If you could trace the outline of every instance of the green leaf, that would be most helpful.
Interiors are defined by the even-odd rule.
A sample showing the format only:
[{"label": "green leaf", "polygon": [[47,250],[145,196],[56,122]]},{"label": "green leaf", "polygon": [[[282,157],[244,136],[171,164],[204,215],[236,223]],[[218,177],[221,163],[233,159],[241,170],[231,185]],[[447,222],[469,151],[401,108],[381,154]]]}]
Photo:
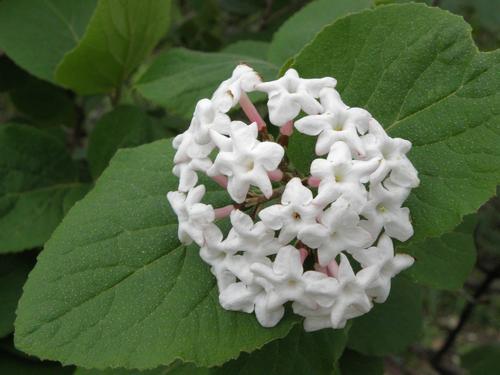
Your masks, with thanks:
[{"label": "green leaf", "polygon": [[97,0],[1,0],[0,5],[0,46],[17,64],[36,76],[46,80],[53,81],[56,67],[66,53],[75,47],[79,42],[83,34],[97,3]]},{"label": "green leaf", "polygon": [[290,58],[297,54],[324,26],[329,24],[341,17],[370,7],[372,0],[317,0],[308,4],[288,19],[274,35],[272,42],[269,48],[269,60],[275,64],[280,65],[286,62]]},{"label": "green leaf", "polygon": [[150,116],[150,119],[153,123],[153,132],[155,139],[168,138],[172,137],[179,133],[184,131],[189,124],[189,122],[183,118],[168,114],[158,117],[153,116],[155,115]]},{"label": "green leaf", "polygon": [[379,356],[402,351],[408,346],[419,338],[422,328],[422,298],[420,288],[402,275],[393,279],[390,296],[384,304],[376,304],[370,313],[355,319],[349,332],[348,347],[363,354]]},{"label": "green leaf", "polygon": [[312,333],[306,333],[300,324],[285,338],[271,342],[260,350],[250,354],[244,353],[236,360],[227,363],[220,368],[213,368],[209,375],[307,375],[311,374],[318,375],[330,375],[333,371],[335,362],[339,359],[345,347],[347,340],[347,330],[335,330],[327,329]]},{"label": "green leaf", "polygon": [[375,357],[367,356],[357,352],[350,350],[346,350],[340,359],[340,363],[339,363],[341,375],[384,375],[384,368],[383,359],[379,357]]},{"label": "green leaf", "polygon": [[0,179],[2,183],[0,187],[0,253],[19,251],[43,245],[70,207],[85,194],[89,187],[79,182],[77,176],[77,170],[63,144],[53,137],[38,129],[18,124],[5,124],[0,126]]},{"label": "green leaf", "polygon": [[75,371],[73,375],[209,375],[209,369],[205,368],[197,368],[190,364],[175,363],[174,365],[167,367],[162,367],[150,370],[140,371],[136,370],[118,369],[97,370],[93,369],[87,369],[79,368]]},{"label": "green leaf", "polygon": [[18,375],[68,375],[72,373],[72,368],[64,368],[57,364],[53,363],[47,363],[19,358],[15,356],[0,352],[0,373],[7,375],[13,374]]},{"label": "green leaf", "polygon": [[88,159],[92,174],[96,179],[107,166],[109,162],[117,150],[121,148],[137,146],[154,140],[152,122],[148,115],[138,108],[133,106],[120,106],[103,116],[96,124],[89,138],[88,155]]},{"label": "green leaf", "polygon": [[170,18],[170,0],[122,0],[118,1],[110,0],[100,0],[82,39],[78,46],[68,53],[57,67],[56,74],[57,82],[76,91],[81,94],[91,94],[109,91],[120,86],[123,80],[127,78],[149,54],[168,29]]},{"label": "green leaf", "polygon": [[[196,363],[199,367],[218,365],[238,356],[241,351],[251,351],[274,339],[286,336],[295,321],[292,317],[285,318],[275,329],[267,329],[260,326],[253,315],[225,311],[219,306],[216,282],[208,267],[201,259],[195,246],[182,247],[177,238],[177,220],[165,197],[166,192],[177,188],[177,180],[171,173],[174,150],[169,139],[131,149],[119,150],[92,191],[70,211],[47,243],[28,279],[17,311],[16,330],[16,346],[23,351],[41,357],[92,368],[120,367],[146,369],[170,364],[177,359]],[[205,182],[208,189],[207,200],[216,207],[227,204],[229,196],[214,183]]]},{"label": "green leaf", "polygon": [[192,51],[176,47],[158,56],[150,67],[137,83],[136,88],[146,98],[160,105],[164,106],[171,112],[186,118],[191,118],[196,102],[203,98],[212,96],[213,92],[222,81],[230,77],[232,71],[239,63],[244,62],[251,66],[266,79],[273,79],[276,75],[278,70],[276,66],[261,59],[257,59],[248,55],[221,53],[211,53]]},{"label": "green leaf", "polygon": [[467,234],[474,236],[474,232],[475,232],[478,225],[479,217],[478,213],[473,213],[475,214],[471,214],[464,216],[462,222],[453,230],[456,232]]},{"label": "green leaf", "polygon": [[261,41],[249,40],[241,40],[236,42],[225,47],[222,52],[230,54],[240,55],[253,57],[257,59],[265,59],[268,53],[270,47],[270,43]]},{"label": "green leaf", "polygon": [[53,126],[64,125],[71,128],[74,124],[76,119],[76,110],[73,102],[68,96],[68,91],[44,81],[36,79],[32,77],[27,77],[22,84],[16,86],[10,92],[10,97],[17,110],[23,114],[32,122],[37,125],[44,126]]},{"label": "green leaf", "polygon": [[[312,333],[305,333],[301,325],[296,327],[284,338],[270,342],[262,348],[252,353],[242,353],[239,358],[225,363],[222,367],[204,368],[197,368],[189,364],[178,363],[168,368],[161,368],[140,373],[140,375],[264,375],[330,375],[336,362],[341,356],[347,341],[347,330],[324,330]],[[100,371],[79,369],[74,375],[132,375],[138,373],[131,370],[110,370]]]},{"label": "green leaf", "polygon": [[10,59],[5,55],[0,57],[0,92],[4,91],[8,92],[11,101],[17,111],[24,121],[36,125],[50,127],[62,125],[67,127],[71,127],[75,124],[76,116],[75,105],[71,99],[69,92],[46,81],[38,79],[19,67]]},{"label": "green leaf", "polygon": [[473,230],[464,233],[460,232],[461,228],[456,228],[454,232],[448,233],[436,238],[430,238],[426,240],[412,244],[406,249],[405,244],[401,244],[402,249],[401,251],[412,255],[416,260],[413,266],[405,273],[417,283],[439,289],[449,289],[453,290],[460,289],[463,285],[473,268],[476,260],[476,251],[473,238]]},{"label": "green leaf", "polygon": [[15,312],[19,298],[21,297],[22,292],[22,288],[32,267],[31,261],[27,262],[24,256],[16,255],[1,255],[0,258],[0,338],[12,333],[14,328]]},{"label": "green leaf", "polygon": [[500,345],[483,345],[469,351],[461,356],[461,361],[464,368],[468,370],[468,375],[491,375],[497,373],[500,366]]},{"label": "green leaf", "polygon": [[[497,73],[500,65],[500,51],[479,54],[471,39],[469,26],[461,18],[444,11],[418,4],[385,6],[341,19],[321,32],[296,58],[294,66],[305,77],[334,76],[338,81],[338,87],[347,104],[367,109],[380,121],[391,136],[412,140],[413,148],[409,156],[420,173],[421,186],[414,190],[407,203],[414,221],[415,235],[411,241],[417,241],[451,231],[461,220],[464,215],[473,212],[494,193],[500,177],[500,77]],[[291,147],[289,155],[295,164],[307,165],[314,154],[311,142],[302,142],[302,153]]]},{"label": "green leaf", "polygon": [[287,154],[290,160],[293,165],[302,176],[308,176],[310,172],[310,166],[313,160],[317,158],[314,152],[314,149],[317,137],[309,136],[295,131],[290,138],[287,150]]}]

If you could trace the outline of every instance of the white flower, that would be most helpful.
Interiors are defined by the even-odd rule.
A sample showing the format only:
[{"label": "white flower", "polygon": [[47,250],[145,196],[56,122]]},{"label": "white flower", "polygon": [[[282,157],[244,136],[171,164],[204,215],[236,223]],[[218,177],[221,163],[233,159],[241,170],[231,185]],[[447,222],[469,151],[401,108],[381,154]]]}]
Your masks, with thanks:
[{"label": "white flower", "polygon": [[278,306],[275,308],[269,308],[267,302],[267,297],[265,293],[261,293],[256,297],[255,304],[255,311],[256,317],[259,323],[264,327],[268,327],[268,328],[276,326],[283,316],[284,316],[285,310],[284,306]]},{"label": "white flower", "polygon": [[[411,142],[388,136],[383,128],[366,110],[345,106],[335,88],[336,82],[334,78],[302,79],[292,68],[276,81],[262,83],[260,77],[248,66],[239,64],[230,78],[222,83],[211,98],[198,101],[189,130],[174,138],[173,145],[175,150],[173,173],[180,178],[178,189],[166,195],[179,220],[178,237],[185,245],[195,241],[200,247],[199,254],[217,280],[220,304],[224,309],[253,313],[263,327],[273,327],[283,318],[287,302],[292,302],[293,311],[304,317],[304,329],[309,332],[325,328],[343,328],[348,320],[368,312],[372,307],[372,300],[383,303],[388,297],[393,277],[413,264],[414,260],[407,254],[394,254],[392,238],[404,241],[413,234],[408,208],[402,207],[412,188],[419,184],[417,172],[406,156],[411,147]],[[313,161],[307,179],[311,187],[317,187],[317,196],[303,184],[303,176],[293,169],[293,164],[283,163],[284,149],[279,143],[258,140],[274,138],[265,130],[267,126],[246,93],[255,90],[268,93],[268,112],[272,124],[292,129],[294,118],[303,111],[307,114],[295,123],[298,130],[309,135],[317,135],[316,154],[328,156]],[[204,185],[196,186],[199,172],[204,172],[225,188],[236,203],[216,208],[201,202],[206,190]],[[226,113],[238,103],[252,123],[248,125],[240,121],[232,121]],[[215,221],[229,216],[231,225],[226,239]],[[361,266],[359,272],[354,273],[345,251]],[[256,212],[261,221],[253,222]],[[251,209],[252,217],[244,212]],[[273,204],[276,197],[281,203]],[[285,186],[279,181],[288,181]]]},{"label": "white flower", "polygon": [[197,171],[205,172],[211,167],[212,163],[208,156],[215,146],[211,142],[204,145],[197,144],[194,139],[194,136],[192,132],[187,131],[175,137],[173,141],[173,146],[177,151],[174,157],[174,161],[173,174],[180,178],[178,190],[186,192],[195,186],[198,180]]},{"label": "white flower", "polygon": [[268,93],[268,105],[270,121],[275,125],[282,126],[287,122],[293,119],[299,114],[301,109],[308,114],[317,114],[322,112],[323,108],[316,99],[319,95],[320,90],[325,87],[335,87],[337,81],[330,77],[318,79],[304,79],[300,78],[296,70],[290,69],[279,79],[274,81],[257,84],[256,89]]},{"label": "white flower", "polygon": [[257,258],[269,256],[277,253],[281,245],[275,237],[275,232],[269,228],[262,222],[253,223],[252,218],[239,210],[233,210],[230,216],[232,227],[224,243],[225,247],[235,252],[240,251],[245,251],[249,256]]},{"label": "white flower", "polygon": [[234,311],[242,311],[248,313],[253,313],[257,297],[261,293],[263,293],[263,289],[259,286],[253,285],[248,285],[242,282],[235,282],[230,285],[219,294],[219,302],[224,309]]},{"label": "white flower", "polygon": [[166,195],[172,207],[178,218],[179,223],[178,230],[178,236],[180,241],[185,244],[189,244],[194,240],[199,246],[203,246],[204,242],[203,229],[213,222],[215,218],[214,211],[211,205],[207,205],[200,202],[205,193],[205,189],[204,184],[190,190],[187,194],[173,190]]},{"label": "white flower", "polygon": [[331,307],[332,301],[336,298],[339,291],[339,285],[337,279],[326,274],[321,272],[313,271],[308,271],[304,273],[303,278],[306,282],[306,290],[309,296],[315,301],[318,306],[325,307]]},{"label": "white flower", "polygon": [[357,317],[366,313],[373,307],[372,303],[365,290],[366,285],[369,285],[374,276],[372,270],[364,269],[355,274],[346,256],[342,253],[337,277],[339,284],[339,291],[337,296],[333,303],[330,314],[332,328],[343,328],[348,320]]},{"label": "white flower", "polygon": [[389,180],[384,183],[370,185],[370,190],[368,194],[368,201],[362,210],[362,214],[367,220],[363,222],[363,226],[376,238],[383,227],[386,234],[401,241],[407,241],[413,234],[413,228],[409,218],[410,210],[402,205],[411,190],[394,185]]},{"label": "white flower", "polygon": [[238,254],[230,256],[226,264],[228,269],[240,280],[247,284],[251,284],[254,282],[255,276],[252,270],[251,271],[251,266],[255,264],[260,264],[268,266],[272,266],[272,261],[268,257],[260,256],[262,257],[257,257],[248,253],[249,252],[243,252],[242,254]]},{"label": "white flower", "polygon": [[366,203],[367,191],[363,184],[368,182],[370,174],[379,166],[379,159],[375,158],[367,161],[359,160],[352,160],[351,152],[346,143],[339,141],[332,146],[327,159],[315,159],[311,165],[311,175],[321,180],[319,188],[318,195],[315,199],[315,204],[324,207],[341,196],[349,200],[354,208],[359,209]]},{"label": "white flower", "polygon": [[188,162],[176,164],[173,169],[173,174],[179,178],[179,185],[178,189],[183,192],[186,192],[196,185],[198,178],[196,171],[206,171],[212,164],[209,159],[193,159]]},{"label": "white flower", "polygon": [[231,77],[223,82],[213,94],[212,99],[216,106],[224,113],[229,111],[240,99],[242,93],[255,90],[256,85],[261,82],[260,76],[251,68],[248,65],[240,64],[234,70]]},{"label": "white flower", "polygon": [[370,284],[375,276],[372,269],[362,270],[355,274],[346,256],[342,254],[337,278],[315,275],[315,280],[311,280],[308,284],[306,289],[308,294],[316,298],[320,297],[322,303],[313,308],[300,303],[294,303],[293,308],[294,312],[305,317],[304,324],[305,331],[314,331],[329,327],[334,328],[343,328],[348,320],[361,315],[369,311],[373,307],[370,299],[365,290],[365,286]]},{"label": "white flower", "polygon": [[364,269],[372,268],[376,271],[377,277],[367,285],[367,295],[374,297],[376,302],[381,303],[385,302],[389,295],[391,284],[391,279],[402,271],[408,268],[414,263],[414,259],[410,256],[406,254],[400,254],[394,255],[394,250],[393,243],[390,237],[383,233],[378,242],[377,247],[373,247],[366,249],[359,249],[352,252],[354,259],[358,261]]},{"label": "white flower", "polygon": [[[223,274],[228,271],[235,277],[247,284],[253,283],[254,274],[250,270],[250,266],[254,263],[259,263],[270,265],[272,261],[266,256],[277,253],[280,247],[279,242],[274,237],[274,231],[270,231],[264,224],[260,222],[254,225],[250,217],[238,210],[234,210],[231,214],[231,221],[234,226],[231,230],[227,238],[223,241],[223,237],[222,233],[218,227],[214,225],[204,230],[205,244],[200,251],[200,255],[204,261],[212,266],[212,272],[215,274]],[[230,277],[225,279],[231,281]]]},{"label": "white flower", "polygon": [[[211,272],[217,279],[219,291],[223,291],[224,290],[236,282],[237,275],[233,271],[233,260],[234,256],[226,250],[222,243],[223,235],[220,229],[214,224],[212,224],[205,227],[203,231],[204,240],[204,244],[200,249],[200,256],[205,262],[211,266]],[[249,265],[247,267],[249,270]]]},{"label": "white flower", "polygon": [[269,177],[267,173],[277,168],[283,157],[284,151],[283,147],[276,143],[270,142],[261,142],[257,140],[257,125],[254,123],[248,126],[241,122],[233,121],[230,128],[231,150],[219,152],[212,166],[206,173],[210,176],[223,175],[228,176],[228,191],[231,197],[238,203],[243,202],[251,185],[257,186],[266,197],[270,197],[272,193],[272,186]]},{"label": "white flower", "polygon": [[344,198],[339,198],[320,216],[319,223],[307,226],[300,231],[298,238],[308,246],[314,248],[318,248],[318,261],[321,266],[325,266],[342,251],[354,248],[363,247],[369,245],[373,240],[371,235],[359,225],[360,219],[358,215]]},{"label": "white flower", "polygon": [[327,153],[335,142],[340,141],[346,142],[352,150],[360,155],[364,155],[364,148],[363,143],[358,133],[362,134],[366,133],[371,116],[366,110],[359,108],[350,108],[342,102],[337,91],[331,88],[325,88],[320,93],[320,100],[324,110],[322,114],[306,116],[300,119],[295,123],[295,127],[302,133],[314,136],[319,135],[316,145],[315,151],[317,155],[323,155]]},{"label": "white flower", "polygon": [[370,183],[381,183],[389,174],[392,182],[402,187],[413,188],[419,185],[418,173],[413,165],[405,155],[411,148],[411,142],[400,138],[393,138],[389,137],[381,125],[375,119],[370,120],[369,133],[362,138],[367,151],[367,157],[379,157],[381,160],[379,167],[370,177]]},{"label": "white flower", "polygon": [[317,307],[312,309],[304,305],[294,302],[292,306],[293,306],[293,312],[304,317],[303,325],[305,332],[311,332],[319,330],[326,328],[332,328],[331,318],[330,317],[331,311],[331,307],[323,307],[318,305]]},{"label": "white flower", "polygon": [[268,207],[259,212],[259,216],[266,226],[274,230],[280,230],[279,239],[282,243],[287,243],[295,237],[301,231],[311,225],[316,223],[316,218],[322,210],[313,204],[313,198],[312,192],[302,184],[300,178],[293,178],[287,184],[281,199],[281,204],[276,204]]},{"label": "white flower", "polygon": [[251,269],[255,275],[255,282],[266,290],[266,306],[272,310],[282,305],[288,301],[297,301],[304,305],[314,307],[314,302],[305,294],[306,283],[303,279],[303,270],[299,250],[292,246],[285,246],[279,250],[272,266],[256,263],[252,264]]},{"label": "white flower", "polygon": [[219,301],[222,307],[228,310],[237,311],[243,311],[249,313],[255,311],[256,317],[260,324],[265,327],[275,327],[284,315],[285,310],[282,304],[272,309],[268,308],[267,304],[266,293],[263,288],[257,285],[247,285],[242,282],[238,282],[231,285],[219,294]]},{"label": "white flower", "polygon": [[216,110],[216,108],[212,101],[208,99],[202,99],[197,103],[193,117],[190,125],[189,132],[193,134],[195,142],[200,145],[204,145],[212,142],[211,132],[216,132],[222,134],[229,134],[229,129],[231,120],[227,115]]},{"label": "white flower", "polygon": [[200,249],[200,255],[203,260],[208,264],[213,266],[218,263],[225,261],[227,253],[222,245],[223,235],[220,229],[214,224],[208,225],[203,228],[203,245]]}]

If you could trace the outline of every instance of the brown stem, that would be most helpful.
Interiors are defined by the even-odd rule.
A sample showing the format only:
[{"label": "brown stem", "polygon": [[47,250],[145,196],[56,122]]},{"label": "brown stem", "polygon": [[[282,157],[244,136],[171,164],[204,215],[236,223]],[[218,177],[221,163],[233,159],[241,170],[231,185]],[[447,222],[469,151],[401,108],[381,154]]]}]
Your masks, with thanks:
[{"label": "brown stem", "polygon": [[245,201],[242,205],[242,209],[247,208],[255,206],[273,199],[277,197],[282,194],[284,190],[284,186],[280,186],[279,188],[274,189],[270,197],[268,198],[263,195],[250,195]]},{"label": "brown stem", "polygon": [[261,136],[261,141],[273,141],[273,137],[268,133],[267,128],[268,127],[265,127],[258,131]]},{"label": "brown stem", "polygon": [[500,265],[497,265],[494,269],[490,270],[483,281],[476,290],[473,295],[473,299],[467,303],[461,313],[457,324],[450,332],[442,347],[437,351],[431,360],[431,363],[436,370],[441,374],[451,374],[447,368],[442,364],[442,360],[453,346],[459,334],[462,330],[471,316],[479,300],[488,290],[490,286],[496,279],[500,277]]},{"label": "brown stem", "polygon": [[289,136],[281,134],[280,134],[277,140],[277,143],[283,146],[283,147],[287,147],[289,142]]}]

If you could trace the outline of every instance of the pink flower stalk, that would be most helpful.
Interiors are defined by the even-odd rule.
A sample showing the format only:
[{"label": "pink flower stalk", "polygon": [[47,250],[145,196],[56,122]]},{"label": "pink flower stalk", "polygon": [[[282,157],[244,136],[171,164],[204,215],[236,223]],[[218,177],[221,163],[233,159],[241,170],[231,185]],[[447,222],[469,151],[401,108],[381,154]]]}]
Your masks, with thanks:
[{"label": "pink flower stalk", "polygon": [[332,277],[337,277],[338,273],[339,266],[337,262],[336,262],[334,258],[327,266],[327,274]]},{"label": "pink flower stalk", "polygon": [[314,266],[315,271],[322,273],[325,273],[323,274],[328,275],[327,267],[320,266],[319,263],[315,263]]},{"label": "pink flower stalk", "polygon": [[281,181],[283,177],[283,173],[281,170],[278,169],[268,172],[268,175],[271,181]]},{"label": "pink flower stalk", "polygon": [[217,175],[219,176],[213,176],[212,179],[220,186],[225,189],[227,188],[228,183],[228,179],[227,177],[222,175]]},{"label": "pink flower stalk", "polygon": [[310,176],[307,181],[309,186],[312,187],[318,187],[321,181],[319,178]]},{"label": "pink flower stalk", "polygon": [[299,249],[301,262],[303,264],[305,260],[309,254],[307,250],[305,248],[301,248]]},{"label": "pink flower stalk", "polygon": [[235,208],[234,205],[228,205],[223,207],[217,208],[214,210],[215,216],[216,219],[220,219],[228,217]]},{"label": "pink flower stalk", "polygon": [[284,125],[280,127],[280,134],[281,134],[288,137],[292,135],[293,131],[293,121],[289,121],[284,124]]},{"label": "pink flower stalk", "polygon": [[239,102],[241,107],[243,111],[251,122],[255,122],[258,126],[258,130],[261,131],[267,127],[265,122],[258,112],[256,108],[249,98],[245,92],[242,92],[240,98]]}]

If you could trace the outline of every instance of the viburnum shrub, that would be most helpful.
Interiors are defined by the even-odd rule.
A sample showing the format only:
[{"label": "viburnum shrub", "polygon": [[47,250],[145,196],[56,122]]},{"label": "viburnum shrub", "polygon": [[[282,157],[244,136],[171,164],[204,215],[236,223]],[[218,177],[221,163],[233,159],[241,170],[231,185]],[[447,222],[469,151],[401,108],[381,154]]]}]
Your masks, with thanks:
[{"label": "viburnum shrub", "polygon": [[[500,52],[484,41],[495,33],[496,1],[433,1],[433,6],[401,0],[180,1],[163,0],[0,0],[0,374],[149,375],[379,375],[386,373],[425,372],[432,366],[441,373],[451,373],[476,361],[480,367],[500,358],[498,348],[477,348],[468,355],[463,350],[475,344],[459,331],[473,326],[475,337],[494,337],[497,320],[491,307],[479,304],[500,274],[496,205],[483,206],[494,196],[500,181]],[[477,325],[465,324],[475,309],[483,309]],[[476,22],[486,18],[489,32],[480,34]],[[462,14],[472,27],[460,16],[458,3],[468,5]]]},{"label": "viburnum shrub", "polygon": [[[273,327],[284,317],[286,302],[293,302],[293,312],[304,317],[305,331],[315,331],[326,327],[344,328],[347,320],[368,312],[373,306],[372,301],[383,303],[388,297],[392,278],[413,264],[413,258],[405,254],[395,254],[391,237],[405,242],[413,233],[408,208],[402,207],[411,190],[419,184],[416,170],[406,156],[412,144],[404,139],[389,137],[383,128],[365,109],[348,107],[340,98],[334,78],[301,79],[296,70],[290,69],[278,80],[263,83],[258,74],[247,65],[238,65],[231,77],[220,84],[211,99],[202,99],[198,102],[189,128],[173,140],[175,152],[173,173],[179,177],[178,190],[169,192],[167,197],[178,218],[178,237],[183,244],[194,242],[200,247],[200,255],[211,267],[211,271],[217,279],[220,303],[227,310],[254,312],[259,323],[265,327]],[[309,178],[301,176],[285,157],[285,148],[294,128],[305,134],[319,136],[314,150],[319,157],[311,163]],[[198,172],[206,173],[226,189],[236,204],[215,208],[201,202],[206,190],[203,184],[198,184]],[[246,93],[255,91],[266,92],[270,123],[280,128],[276,142]],[[239,103],[251,123],[233,120],[226,114]],[[226,238],[214,221],[230,216],[231,228]],[[356,261],[362,269],[355,273],[346,254]],[[318,191],[316,196],[305,184]]]}]

